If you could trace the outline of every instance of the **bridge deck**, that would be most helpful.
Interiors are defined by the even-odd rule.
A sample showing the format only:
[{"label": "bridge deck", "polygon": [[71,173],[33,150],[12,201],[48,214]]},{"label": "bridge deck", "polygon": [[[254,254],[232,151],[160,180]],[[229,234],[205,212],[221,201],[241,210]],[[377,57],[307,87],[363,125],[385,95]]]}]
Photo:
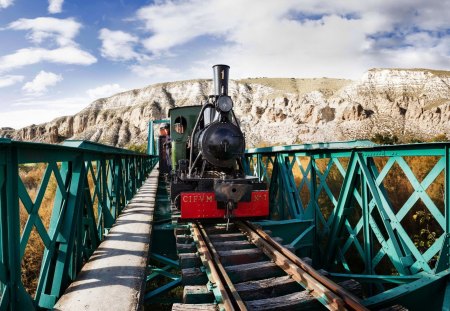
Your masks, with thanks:
[{"label": "bridge deck", "polygon": [[146,271],[155,200],[158,183],[159,170],[155,168],[133,199],[129,203],[120,216],[108,235],[85,265],[77,278],[69,287],[54,307],[57,310],[106,310],[136,310],[140,308]]}]

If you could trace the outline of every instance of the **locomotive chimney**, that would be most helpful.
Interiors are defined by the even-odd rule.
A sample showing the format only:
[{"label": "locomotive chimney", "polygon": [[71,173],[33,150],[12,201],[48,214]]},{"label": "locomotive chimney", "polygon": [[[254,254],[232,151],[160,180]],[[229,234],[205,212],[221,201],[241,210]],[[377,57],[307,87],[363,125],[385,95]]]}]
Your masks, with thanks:
[{"label": "locomotive chimney", "polygon": [[219,64],[213,66],[214,76],[214,84],[215,94],[213,95],[219,96],[224,95],[228,95],[228,85],[229,71],[230,67],[227,65]]}]

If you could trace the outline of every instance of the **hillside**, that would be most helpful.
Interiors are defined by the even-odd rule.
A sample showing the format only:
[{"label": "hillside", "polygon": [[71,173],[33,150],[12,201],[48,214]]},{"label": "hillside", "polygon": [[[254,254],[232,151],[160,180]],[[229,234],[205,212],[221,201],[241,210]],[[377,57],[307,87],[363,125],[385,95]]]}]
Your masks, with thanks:
[{"label": "hillside", "polygon": [[[397,135],[401,139],[419,138],[425,139],[441,134],[450,135],[450,72],[422,69],[371,69],[356,81],[324,78],[310,79],[282,78],[253,78],[230,81],[229,92],[235,102],[235,112],[240,120],[249,147],[263,144],[291,144],[297,142],[309,142],[347,140],[372,137],[376,133]],[[148,120],[165,118],[169,108],[202,103],[212,91],[212,80],[189,80],[186,81],[162,83],[120,93],[107,98],[98,99],[74,116],[61,117],[44,124],[29,126],[18,130],[0,129],[0,137],[9,137],[17,140],[40,141],[58,143],[65,139],[85,139],[120,146],[145,142],[147,135],[147,124]]]}]

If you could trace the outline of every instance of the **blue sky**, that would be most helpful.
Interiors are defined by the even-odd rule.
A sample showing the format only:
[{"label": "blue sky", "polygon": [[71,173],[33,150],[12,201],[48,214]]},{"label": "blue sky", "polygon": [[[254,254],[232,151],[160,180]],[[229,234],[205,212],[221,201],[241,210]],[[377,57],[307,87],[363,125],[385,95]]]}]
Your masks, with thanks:
[{"label": "blue sky", "polygon": [[114,0],[104,1],[70,0],[0,0],[0,127],[19,128],[33,123],[38,124],[59,116],[73,114],[84,108],[94,99],[111,95],[117,92],[160,82],[210,77],[212,64],[225,63],[231,65],[231,78],[262,77],[336,77],[356,79],[368,69],[376,67],[428,68],[450,70],[450,0],[365,0],[175,0],[170,1]]}]

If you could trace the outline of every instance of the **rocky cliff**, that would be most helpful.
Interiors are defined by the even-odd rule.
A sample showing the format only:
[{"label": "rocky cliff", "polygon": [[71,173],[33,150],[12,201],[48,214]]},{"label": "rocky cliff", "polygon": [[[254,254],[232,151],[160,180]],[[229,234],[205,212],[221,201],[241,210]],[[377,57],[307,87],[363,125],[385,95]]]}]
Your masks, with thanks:
[{"label": "rocky cliff", "polygon": [[[375,134],[394,134],[405,141],[412,138],[425,139],[441,134],[450,135],[450,72],[421,69],[373,69],[365,73],[360,80],[356,81],[323,78],[317,79],[280,79],[260,78],[230,81],[229,92],[235,102],[235,112],[247,137],[247,146],[251,146],[326,141],[348,140],[371,137]],[[191,80],[158,84],[117,94],[108,98],[98,99],[74,116],[61,117],[44,124],[30,126],[17,130],[6,128],[0,128],[0,137],[9,137],[17,140],[40,141],[56,143],[66,139],[84,139],[119,146],[145,143],[147,135],[147,121],[154,119],[166,118],[168,110],[172,107],[199,104],[206,101],[208,95],[212,93],[212,80]]]}]

